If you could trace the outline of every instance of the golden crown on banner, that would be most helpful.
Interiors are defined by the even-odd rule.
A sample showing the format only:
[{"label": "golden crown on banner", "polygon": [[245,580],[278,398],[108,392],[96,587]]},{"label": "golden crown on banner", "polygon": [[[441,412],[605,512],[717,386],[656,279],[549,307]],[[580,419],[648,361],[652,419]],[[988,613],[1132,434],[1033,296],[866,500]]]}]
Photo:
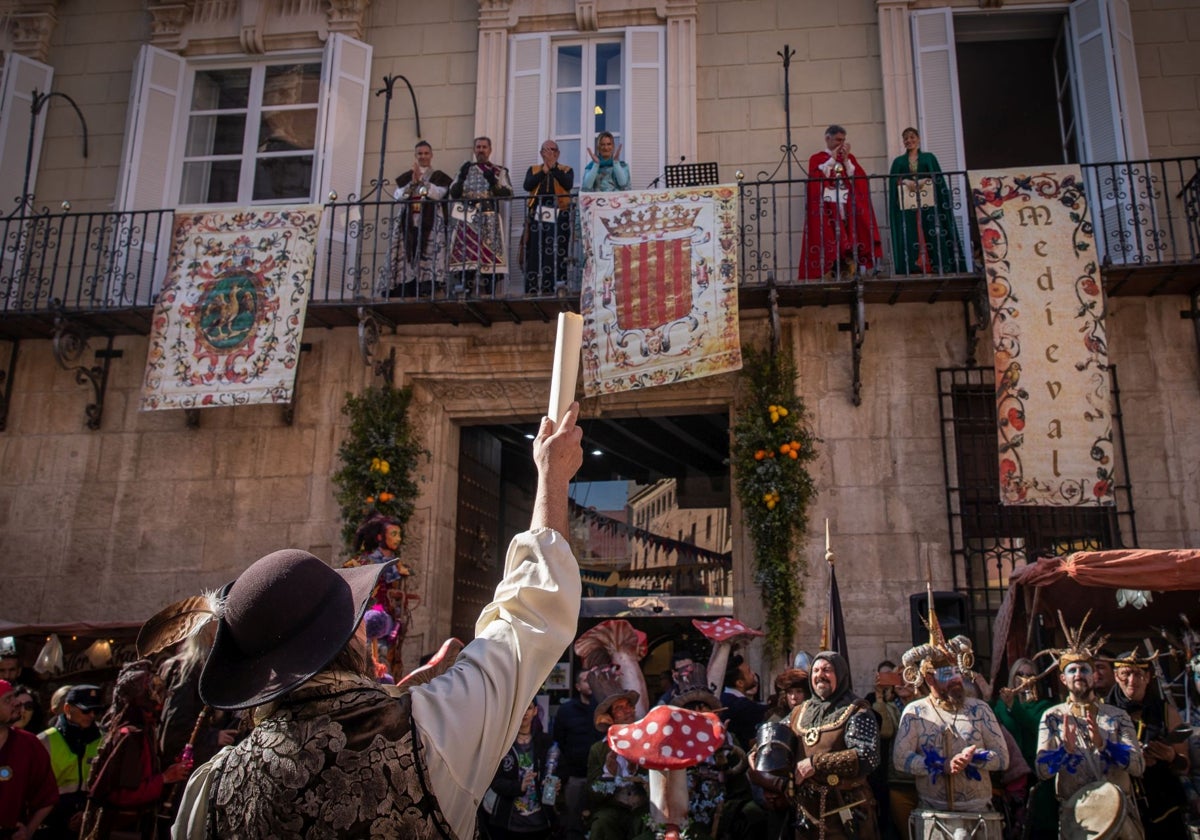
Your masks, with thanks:
[{"label": "golden crown on banner", "polygon": [[688,231],[693,228],[702,208],[690,208],[675,204],[664,208],[654,204],[642,210],[629,209],[611,218],[601,216],[601,221],[612,238],[664,237]]}]

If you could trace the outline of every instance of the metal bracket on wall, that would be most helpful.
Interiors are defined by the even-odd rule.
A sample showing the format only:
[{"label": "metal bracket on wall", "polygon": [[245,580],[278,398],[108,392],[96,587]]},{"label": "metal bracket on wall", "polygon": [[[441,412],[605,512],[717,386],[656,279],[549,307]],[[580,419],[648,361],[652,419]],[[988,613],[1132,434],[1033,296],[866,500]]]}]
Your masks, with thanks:
[{"label": "metal bracket on wall", "polygon": [[300,346],[300,353],[297,357],[295,376],[291,399],[283,408],[283,413],[282,415],[285,425],[292,426],[294,422],[295,412],[295,407],[298,401],[300,382],[300,376],[301,362],[303,358],[303,354],[311,351],[312,347],[312,343],[302,343]]},{"label": "metal bracket on wall", "polygon": [[389,386],[393,384],[395,371],[395,347],[391,348],[388,358],[384,359],[376,358],[379,349],[381,329],[388,328],[393,335],[396,330],[396,324],[368,307],[359,307],[357,311],[359,322],[358,326],[359,348],[365,365],[372,368],[374,375],[383,377]]},{"label": "metal bracket on wall", "polygon": [[966,329],[966,367],[977,367],[976,356],[979,334],[990,327],[991,312],[986,283],[981,279],[975,287],[974,294],[968,299],[964,301],[964,318]]},{"label": "metal bracket on wall", "polygon": [[1190,310],[1180,311],[1180,317],[1192,321],[1195,337],[1197,344],[1197,350],[1200,354],[1200,289],[1194,289],[1190,296]]},{"label": "metal bracket on wall", "polygon": [[852,342],[853,387],[852,403],[856,406],[860,406],[862,401],[861,394],[861,372],[862,348],[865,338],[865,331],[870,327],[865,318],[865,286],[862,277],[858,276],[855,280],[855,295],[850,304],[850,322],[837,324],[839,331],[851,332]]},{"label": "metal bracket on wall", "polygon": [[0,431],[6,430],[7,418],[11,402],[12,384],[14,380],[16,363],[19,345],[19,340],[14,339],[9,341],[10,347],[7,370],[0,370]]},{"label": "metal bracket on wall", "polygon": [[70,320],[60,306],[55,315],[52,348],[56,361],[65,370],[74,372],[76,384],[91,384],[95,399],[85,407],[86,428],[94,431],[100,428],[111,360],[123,357],[123,350],[113,350],[113,337],[108,335],[105,349],[95,351],[94,358],[100,362],[89,367],[78,363],[89,346],[88,337],[80,325]]}]

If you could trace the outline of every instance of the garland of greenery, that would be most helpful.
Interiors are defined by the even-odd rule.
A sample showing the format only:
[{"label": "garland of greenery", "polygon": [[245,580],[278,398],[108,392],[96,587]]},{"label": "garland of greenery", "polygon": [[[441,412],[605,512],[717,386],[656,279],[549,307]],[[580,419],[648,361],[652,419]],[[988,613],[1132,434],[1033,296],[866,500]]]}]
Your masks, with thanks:
[{"label": "garland of greenery", "polygon": [[351,554],[357,549],[353,544],[355,531],[366,518],[377,513],[394,518],[403,526],[412,514],[419,489],[413,476],[419,456],[429,454],[416,439],[407,414],[412,397],[411,388],[368,387],[361,395],[347,394],[341,411],[350,418],[350,429],[337,454],[343,466],[334,473],[335,498],[341,510],[343,542]]},{"label": "garland of greenery", "polygon": [[799,549],[807,530],[809,505],[817,493],[806,465],[816,457],[815,444],[818,440],[807,425],[807,412],[802,399],[795,392],[795,364],[790,354],[747,349],[743,354],[742,381],[749,387],[735,420],[732,453],[736,488],[754,548],[756,575],[766,609],[765,653],[770,662],[789,649],[804,594],[802,578],[807,564]]}]

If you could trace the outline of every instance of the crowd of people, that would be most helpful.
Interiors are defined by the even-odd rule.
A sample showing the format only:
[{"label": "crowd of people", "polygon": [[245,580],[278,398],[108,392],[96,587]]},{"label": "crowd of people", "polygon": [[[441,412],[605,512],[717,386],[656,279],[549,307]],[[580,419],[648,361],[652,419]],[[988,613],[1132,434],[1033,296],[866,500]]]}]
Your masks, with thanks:
[{"label": "crowd of people", "polygon": [[[447,275],[460,286],[488,295],[508,272],[502,203],[514,195],[509,170],[491,160],[492,142],[487,136],[474,139],[473,156],[452,176],[434,167],[432,146],[424,139],[417,144],[412,168],[397,177],[394,197],[398,204],[394,235],[391,296],[426,296],[443,287]],[[844,127],[832,124],[825,132],[825,147],[808,159],[805,220],[798,272],[800,280],[840,278],[882,270],[883,245],[871,198],[872,179],[853,154]],[[542,162],[529,167],[523,179],[524,215],[518,255],[527,295],[549,295],[566,282],[578,222],[572,219],[572,192],[618,192],[632,188],[631,171],[612,132],[600,132],[578,184],[572,167],[560,161],[558,143],[547,138],[538,150]],[[955,199],[935,155],[921,150],[919,132],[910,126],[902,134],[905,153],[894,159],[886,179],[882,177],[894,274],[946,274],[966,271],[966,258],[956,214],[963,202]]]},{"label": "crowd of people", "polygon": [[[1007,684],[996,691],[975,670],[971,642],[961,635],[946,639],[931,613],[928,640],[877,668],[873,693],[858,696],[843,652],[801,653],[764,694],[746,651],[759,632],[732,618],[692,622],[706,641],[675,641],[668,684],[651,694],[643,672],[647,637],[624,619],[606,620],[576,637],[581,589],[579,570],[568,542],[568,485],[583,460],[577,403],[557,424],[544,418],[532,446],[538,480],[529,530],[513,537],[500,581],[467,646],[451,640],[426,663],[402,676],[376,660],[371,641],[372,615],[396,604],[391,587],[404,579],[395,556],[402,534],[394,522],[374,522],[360,531],[363,559],[336,569],[303,550],[285,549],[263,556],[218,594],[180,602],[151,619],[138,641],[144,658],[124,665],[111,688],[81,683],[56,690],[43,721],[14,645],[0,640],[0,837],[241,838],[357,837],[638,840],[661,836],[701,840],[972,837],[1185,837],[1200,807],[1199,739],[1200,655],[1190,661],[1185,715],[1169,700],[1156,654],[1108,651],[1098,632],[1060,622],[1062,645],[1013,662]],[[578,659],[572,695],[548,721],[545,682],[568,647]]]}]

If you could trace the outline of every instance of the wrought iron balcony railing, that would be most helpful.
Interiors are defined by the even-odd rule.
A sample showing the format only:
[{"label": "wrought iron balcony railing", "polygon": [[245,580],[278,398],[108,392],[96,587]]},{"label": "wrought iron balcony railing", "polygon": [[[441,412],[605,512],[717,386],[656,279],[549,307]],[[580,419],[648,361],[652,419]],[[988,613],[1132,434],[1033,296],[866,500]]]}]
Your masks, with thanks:
[{"label": "wrought iron balcony railing", "polygon": [[[311,298],[315,306],[456,301],[566,300],[578,296],[583,270],[577,196],[561,197],[551,206],[532,206],[521,196],[476,202],[451,200],[336,202],[326,205]],[[867,176],[836,183],[811,178],[741,183],[740,272],[742,289],[825,286],[881,280],[896,288],[934,278],[957,278],[968,284],[980,276],[966,173]],[[42,318],[55,311],[114,315],[107,326],[136,332],[149,326],[146,317],[119,319],[121,313],[144,312],[152,306],[166,274],[173,210],[74,213],[29,213],[0,218],[0,321],[15,315]],[[1098,253],[1109,274],[1168,267],[1200,266],[1200,156],[1082,166],[1085,189],[1090,198]]]}]

